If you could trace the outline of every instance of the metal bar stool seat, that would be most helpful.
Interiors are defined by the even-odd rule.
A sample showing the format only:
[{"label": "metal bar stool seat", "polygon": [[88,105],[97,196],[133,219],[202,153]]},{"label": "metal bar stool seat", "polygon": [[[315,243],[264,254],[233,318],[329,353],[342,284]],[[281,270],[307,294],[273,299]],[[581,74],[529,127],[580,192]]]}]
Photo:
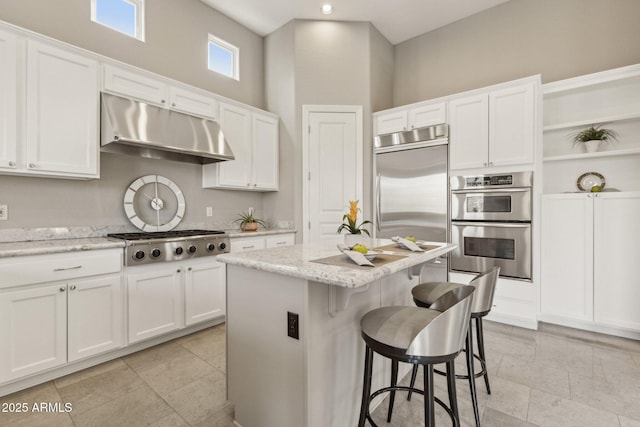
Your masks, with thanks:
[{"label": "metal bar stool seat", "polygon": [[[364,427],[367,420],[375,427],[375,423],[370,416],[369,407],[371,400],[382,393],[390,392],[388,422],[391,418],[395,391],[399,390],[416,392],[424,395],[425,424],[431,427],[435,425],[434,409],[436,403],[442,406],[452,419],[454,426],[460,426],[459,421],[455,389],[454,359],[462,350],[469,323],[473,291],[473,286],[461,286],[442,296],[438,305],[442,310],[437,310],[403,306],[382,307],[366,313],[361,320],[361,335],[366,344],[362,401],[358,427]],[[371,393],[372,368],[374,352],[392,360],[392,376],[391,385]],[[424,366],[424,391],[409,387],[397,385],[398,362]],[[449,407],[433,395],[433,364],[446,363],[448,375]]]},{"label": "metal bar stool seat", "polygon": [[[480,420],[475,383],[475,378],[484,377],[487,393],[491,394],[486,362],[483,333],[482,318],[490,312],[492,307],[496,284],[500,269],[499,267],[495,267],[490,270],[479,274],[471,280],[468,286],[473,286],[476,290],[473,296],[471,311],[470,322],[475,319],[477,332],[476,337],[478,344],[478,355],[473,352],[473,327],[469,326],[467,334],[465,348],[467,367],[467,375],[455,375],[459,379],[468,379],[474,412],[476,426],[480,427]],[[429,282],[417,285],[412,290],[413,299],[417,306],[437,310],[442,296],[456,289],[467,285],[450,282]],[[414,385],[417,374],[417,365],[413,368],[410,388]],[[479,372],[474,373],[474,358],[480,362],[481,368]],[[437,374],[445,375],[444,372],[434,369]],[[412,396],[409,392],[408,399]]]}]

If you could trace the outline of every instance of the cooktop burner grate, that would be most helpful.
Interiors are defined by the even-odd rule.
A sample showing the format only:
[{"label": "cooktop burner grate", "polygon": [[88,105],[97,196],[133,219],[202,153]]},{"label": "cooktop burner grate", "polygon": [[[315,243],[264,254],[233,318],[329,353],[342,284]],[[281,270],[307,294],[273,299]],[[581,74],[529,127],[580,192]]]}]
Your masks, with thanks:
[{"label": "cooktop burner grate", "polygon": [[182,237],[191,237],[226,234],[222,231],[212,230],[172,230],[174,231],[154,232],[116,233],[108,234],[107,237],[125,240],[140,240],[163,239],[168,239]]}]

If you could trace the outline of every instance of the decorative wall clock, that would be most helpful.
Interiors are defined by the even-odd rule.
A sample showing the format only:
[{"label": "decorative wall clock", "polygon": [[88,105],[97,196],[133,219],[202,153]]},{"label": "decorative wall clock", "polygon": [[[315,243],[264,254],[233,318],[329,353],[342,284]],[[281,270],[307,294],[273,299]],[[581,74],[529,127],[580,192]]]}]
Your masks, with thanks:
[{"label": "decorative wall clock", "polygon": [[158,175],[148,175],[139,178],[132,182],[127,189],[124,196],[124,209],[127,216],[133,225],[141,230],[149,232],[154,231],[169,231],[176,227],[183,218],[186,206],[184,195],[178,186],[168,178]]}]

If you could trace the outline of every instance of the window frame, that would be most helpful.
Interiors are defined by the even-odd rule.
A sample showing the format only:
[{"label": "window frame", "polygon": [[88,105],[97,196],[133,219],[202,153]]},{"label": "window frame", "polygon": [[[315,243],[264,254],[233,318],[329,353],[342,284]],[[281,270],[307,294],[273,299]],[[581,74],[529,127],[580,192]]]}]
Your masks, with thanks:
[{"label": "window frame", "polygon": [[[239,63],[240,49],[236,46],[216,36],[209,34],[207,44],[207,69],[218,74],[238,81],[240,80],[239,69]],[[211,59],[211,45],[214,45],[231,53],[232,61],[232,70],[231,75],[222,73],[210,67]]]},{"label": "window frame", "polygon": [[128,3],[134,6],[135,14],[134,19],[135,23],[134,30],[135,34],[130,34],[113,27],[97,19],[97,2],[101,0],[91,0],[91,21],[110,29],[140,41],[145,42],[145,0],[120,0],[123,2]]}]

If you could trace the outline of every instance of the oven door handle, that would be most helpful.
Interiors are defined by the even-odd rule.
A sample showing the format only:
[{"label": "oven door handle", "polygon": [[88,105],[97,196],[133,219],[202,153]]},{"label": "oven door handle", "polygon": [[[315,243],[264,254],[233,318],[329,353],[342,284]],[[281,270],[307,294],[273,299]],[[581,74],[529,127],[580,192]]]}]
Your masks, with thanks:
[{"label": "oven door handle", "polygon": [[507,193],[528,192],[532,189],[528,188],[524,188],[518,187],[520,188],[513,188],[491,189],[470,189],[452,190],[451,192],[454,194],[467,194],[490,193]]},{"label": "oven door handle", "polygon": [[380,186],[381,180],[381,174],[377,172],[376,179],[376,195],[375,193],[376,201],[376,208],[375,219],[376,223],[377,231],[381,231],[381,211],[380,213],[381,205],[381,190]]},{"label": "oven door handle", "polygon": [[484,227],[507,228],[531,228],[531,222],[523,223],[512,223],[490,222],[478,222],[456,221],[452,221],[452,226],[477,226]]}]

